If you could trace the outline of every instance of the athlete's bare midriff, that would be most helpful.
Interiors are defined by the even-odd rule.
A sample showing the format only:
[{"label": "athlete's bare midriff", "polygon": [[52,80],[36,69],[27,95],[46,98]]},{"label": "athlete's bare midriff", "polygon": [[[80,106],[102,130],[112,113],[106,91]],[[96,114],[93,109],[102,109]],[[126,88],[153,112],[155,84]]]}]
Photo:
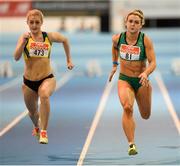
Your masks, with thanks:
[{"label": "athlete's bare midriff", "polygon": [[46,77],[51,73],[52,73],[52,70],[50,64],[50,60],[47,58],[31,58],[27,60],[25,60],[25,69],[24,74],[25,78],[31,80],[31,81],[35,81],[40,80]]},{"label": "athlete's bare midriff", "polygon": [[129,61],[121,59],[120,60],[120,72],[125,75],[132,77],[138,77],[146,68],[146,61]]}]

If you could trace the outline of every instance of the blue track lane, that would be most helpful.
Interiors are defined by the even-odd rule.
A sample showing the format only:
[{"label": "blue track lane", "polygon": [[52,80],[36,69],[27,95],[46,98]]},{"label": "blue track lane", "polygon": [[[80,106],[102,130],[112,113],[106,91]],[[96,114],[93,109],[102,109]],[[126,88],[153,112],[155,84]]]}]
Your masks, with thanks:
[{"label": "blue track lane", "polygon": [[[32,124],[29,117],[27,116],[8,132],[0,138],[0,165],[36,165],[40,164],[57,165],[76,165],[78,160],[87,136],[102,95],[108,76],[112,66],[111,61],[111,38],[112,34],[66,34],[70,40],[73,60],[75,64],[74,72],[75,74],[67,83],[55,92],[51,98],[51,113],[48,132],[49,138],[49,145],[40,145],[36,139],[31,136]],[[84,164],[103,165],[132,165],[136,164],[169,165],[180,165],[180,138],[172,118],[169,113],[162,93],[159,88],[154,76],[149,77],[153,85],[152,108],[152,114],[150,120],[142,120],[139,113],[136,104],[135,106],[134,113],[137,127],[136,132],[136,142],[139,153],[137,156],[129,157],[127,153],[128,144],[121,126],[122,111],[117,94],[117,85],[114,86],[111,92],[104,111],[98,125],[84,160]],[[180,115],[179,103],[180,101],[180,76],[175,76],[172,71],[171,62],[180,55],[180,47],[176,47],[180,44],[180,36],[179,29],[159,29],[154,30],[144,30],[152,38],[157,56],[157,69],[161,75],[179,119]],[[0,131],[15,118],[25,110],[21,88],[22,78],[17,84],[3,91],[0,91]],[[18,62],[14,62],[12,55],[17,39],[18,34],[3,34],[0,43],[1,50],[0,55],[0,61],[8,60],[11,62],[13,70],[15,74],[13,79],[17,76],[21,76],[23,72],[23,68],[24,63],[22,59]],[[54,44],[52,51],[52,60],[56,67],[57,76],[57,80],[61,79],[61,74],[67,71],[65,64],[65,58],[63,49],[59,48],[59,44]],[[87,64],[91,59],[96,59],[99,63],[103,73],[102,77],[86,77],[87,71]],[[10,83],[11,79],[0,78],[0,90],[3,85]]]},{"label": "blue track lane", "polygon": [[155,80],[151,79],[154,91],[153,90],[152,110],[152,114],[149,120],[142,120],[138,111],[136,103],[135,102],[134,116],[136,124],[135,140],[138,150],[139,154],[135,156],[131,157],[127,154],[128,147],[128,143],[126,139],[125,135],[122,129],[121,121],[122,113],[122,108],[120,105],[117,93],[117,84],[113,89],[105,108],[104,112],[101,118],[86,157],[84,161],[84,165],[143,165],[153,165],[176,164],[180,164],[180,146],[179,135],[177,130],[171,117],[170,116],[163,97],[157,84]]},{"label": "blue track lane", "polygon": [[50,164],[66,165],[64,164],[74,165],[76,164],[80,154],[83,145],[96,110],[104,88],[107,76],[99,78],[90,78],[82,77],[81,79],[74,77],[65,85],[55,93],[51,98],[51,114],[48,133],[49,135],[49,145],[42,145],[38,144],[37,140],[31,136],[31,131],[32,127],[30,119],[27,117],[25,118],[15,127],[0,139],[0,146],[2,150],[0,152],[0,158],[1,164],[15,164],[19,165],[25,163],[30,165],[33,164]]}]

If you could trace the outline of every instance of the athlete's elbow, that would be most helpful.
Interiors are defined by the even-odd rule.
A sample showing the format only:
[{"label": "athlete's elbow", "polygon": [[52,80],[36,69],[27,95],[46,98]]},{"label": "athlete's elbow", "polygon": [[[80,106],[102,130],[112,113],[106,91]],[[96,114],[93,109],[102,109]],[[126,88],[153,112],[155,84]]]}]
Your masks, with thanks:
[{"label": "athlete's elbow", "polygon": [[157,66],[156,62],[154,62],[154,70],[155,70]]},{"label": "athlete's elbow", "polygon": [[20,56],[14,55],[14,60],[17,61],[20,59]]},{"label": "athlete's elbow", "polygon": [[14,57],[15,61],[18,61],[20,59],[15,57],[15,59]]},{"label": "athlete's elbow", "polygon": [[69,43],[68,38],[65,37],[63,41],[64,42],[62,43],[67,45]]}]

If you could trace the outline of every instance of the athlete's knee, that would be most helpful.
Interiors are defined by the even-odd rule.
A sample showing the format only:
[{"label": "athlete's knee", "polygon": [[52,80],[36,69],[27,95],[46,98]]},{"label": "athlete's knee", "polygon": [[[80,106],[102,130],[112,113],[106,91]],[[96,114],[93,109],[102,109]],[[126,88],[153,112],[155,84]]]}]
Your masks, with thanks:
[{"label": "athlete's knee", "polygon": [[123,107],[124,111],[126,114],[131,116],[133,113],[133,106],[127,103],[128,104],[124,104]]},{"label": "athlete's knee", "polygon": [[40,98],[41,103],[42,101],[46,101],[49,100],[49,95],[47,94],[42,94],[41,93]]},{"label": "athlete's knee", "polygon": [[39,95],[40,99],[44,99],[44,100],[48,99],[50,95],[49,96],[49,92],[45,89],[40,89],[38,93],[39,93]]},{"label": "athlete's knee", "polygon": [[49,100],[49,95],[45,93],[44,93],[40,95],[40,102],[43,103],[47,103]]},{"label": "athlete's knee", "polygon": [[141,117],[146,120],[149,119],[151,114],[150,111],[146,111],[142,113],[141,112]]}]

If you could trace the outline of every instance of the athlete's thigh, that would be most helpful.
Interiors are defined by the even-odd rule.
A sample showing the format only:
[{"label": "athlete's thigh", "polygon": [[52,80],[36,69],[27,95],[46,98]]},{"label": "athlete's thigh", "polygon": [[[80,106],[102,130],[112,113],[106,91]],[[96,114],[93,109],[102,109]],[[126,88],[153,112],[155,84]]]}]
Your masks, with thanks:
[{"label": "athlete's thigh", "polygon": [[150,113],[151,109],[151,101],[152,91],[152,87],[150,83],[150,81],[148,87],[144,86],[141,86],[138,90],[136,94],[136,99],[140,112],[147,111],[149,111]]},{"label": "athlete's thigh", "polygon": [[127,104],[131,106],[133,106],[135,97],[134,91],[131,86],[128,82],[122,80],[118,80],[118,93],[120,101],[123,106]]},{"label": "athlete's thigh", "polygon": [[40,86],[38,90],[39,97],[40,96],[45,95],[46,96],[50,96],[53,92],[55,89],[56,85],[56,81],[54,77],[53,78],[49,78],[44,80]]},{"label": "athlete's thigh", "polygon": [[30,89],[30,88],[23,84],[22,86],[23,96],[24,94],[24,99],[26,106],[27,107],[29,111],[37,111],[38,103],[38,94],[34,91]]}]

